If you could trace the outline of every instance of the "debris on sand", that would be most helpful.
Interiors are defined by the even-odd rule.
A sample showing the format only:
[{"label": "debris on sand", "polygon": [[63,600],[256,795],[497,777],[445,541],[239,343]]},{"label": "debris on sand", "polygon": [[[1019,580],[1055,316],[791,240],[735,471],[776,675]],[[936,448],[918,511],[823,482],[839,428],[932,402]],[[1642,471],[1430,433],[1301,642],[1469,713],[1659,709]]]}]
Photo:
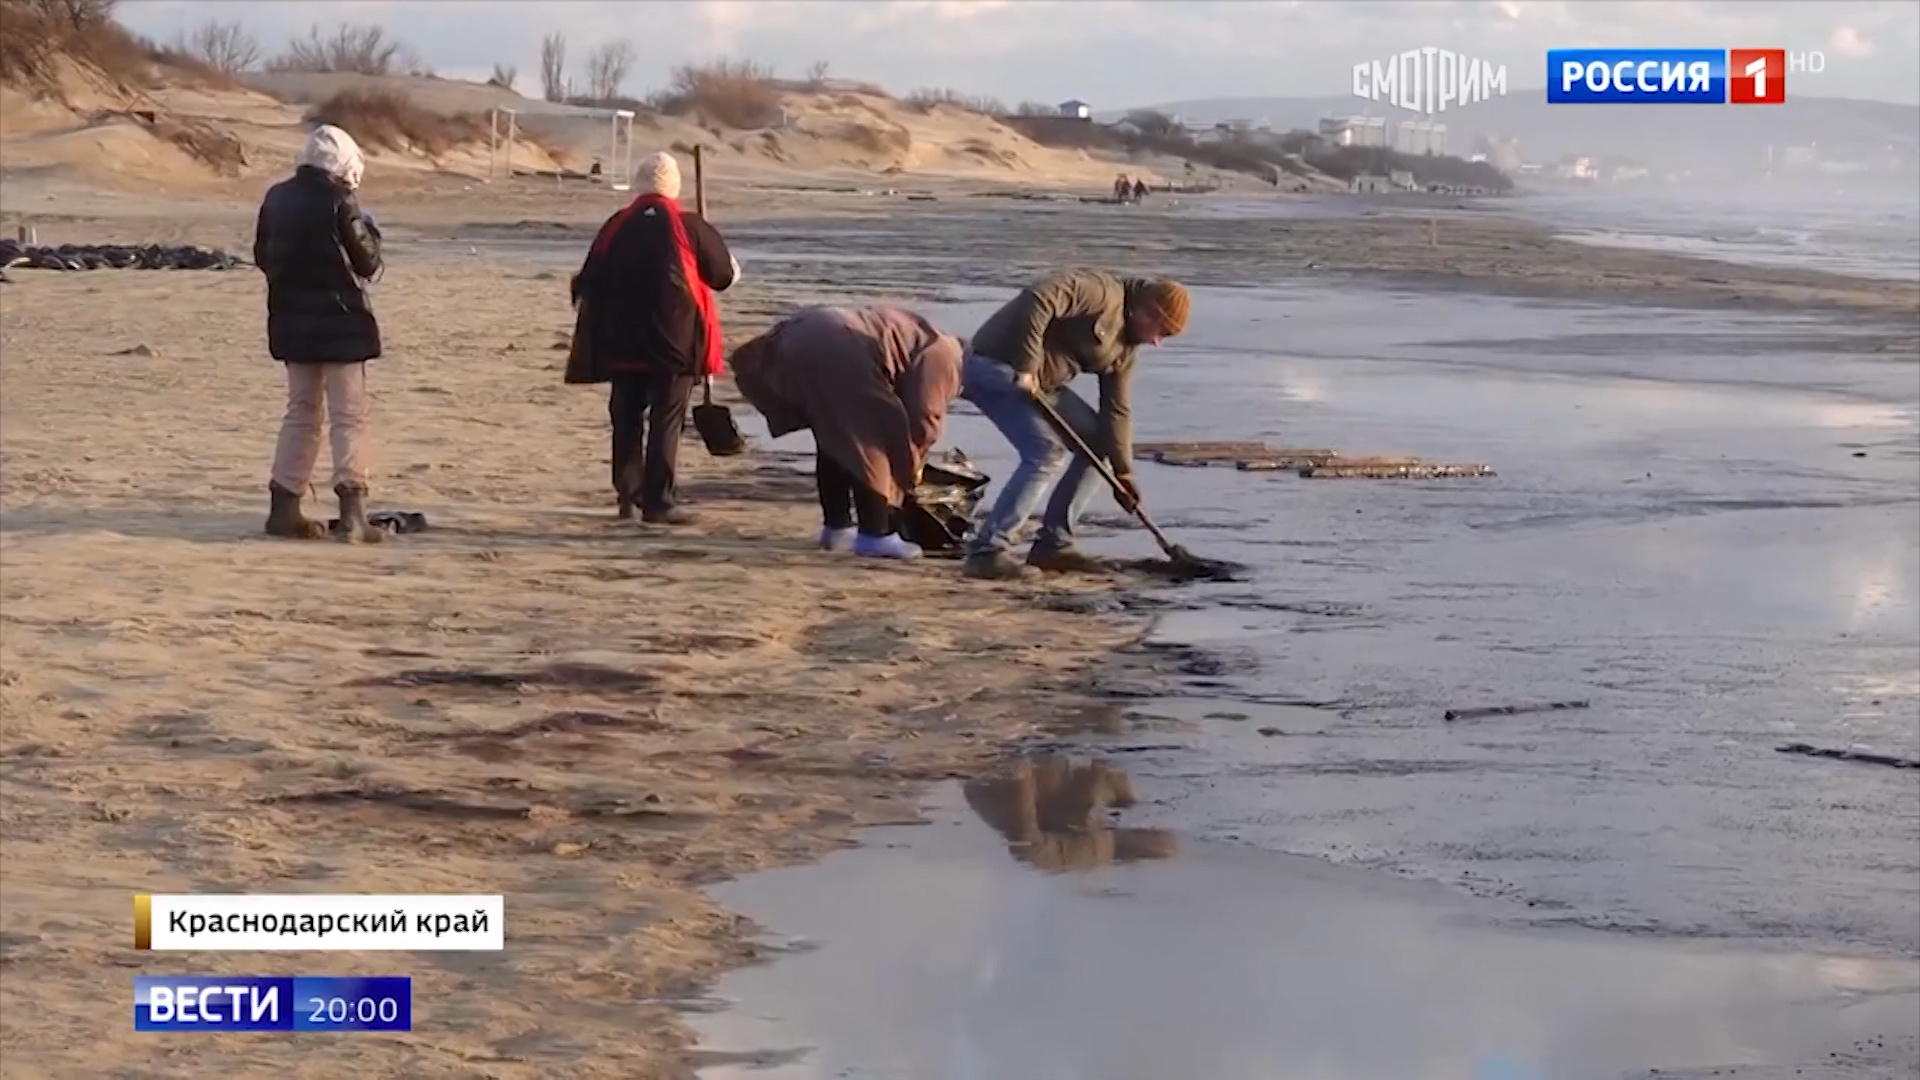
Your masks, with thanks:
[{"label": "debris on sand", "polygon": [[1330,479],[1349,478],[1372,479],[1441,479],[1489,477],[1495,475],[1489,466],[1482,464],[1445,464],[1411,460],[1339,460],[1298,468],[1298,475],[1304,479]]},{"label": "debris on sand", "polygon": [[1466,720],[1492,716],[1517,715],[1536,712],[1586,709],[1590,707],[1590,702],[1582,700],[1456,709],[1447,710],[1443,716],[1446,721]]},{"label": "debris on sand", "polygon": [[1244,565],[1223,560],[1192,557],[1183,558],[1145,558],[1126,560],[1118,564],[1120,569],[1178,583],[1205,581],[1229,582],[1244,579],[1250,569]]},{"label": "debris on sand", "polygon": [[1441,479],[1490,477],[1496,473],[1485,464],[1436,463],[1413,457],[1347,457],[1331,449],[1271,447],[1261,442],[1236,441],[1144,442],[1135,446],[1134,457],[1170,466],[1195,468],[1230,464],[1242,472],[1292,472],[1305,479]]},{"label": "debris on sand", "polygon": [[1907,769],[1920,769],[1920,759],[1903,757],[1860,750],[1816,747],[1806,743],[1789,743],[1776,747],[1776,752],[1882,765]]}]

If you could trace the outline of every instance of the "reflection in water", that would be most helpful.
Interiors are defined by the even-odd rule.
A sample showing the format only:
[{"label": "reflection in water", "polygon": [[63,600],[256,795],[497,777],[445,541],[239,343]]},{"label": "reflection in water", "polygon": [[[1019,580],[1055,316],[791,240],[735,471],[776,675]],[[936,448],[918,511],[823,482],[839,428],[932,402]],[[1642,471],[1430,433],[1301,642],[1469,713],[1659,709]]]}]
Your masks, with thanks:
[{"label": "reflection in water", "polygon": [[1128,808],[1136,802],[1126,774],[1102,759],[1078,764],[1066,755],[1050,754],[1019,762],[1004,772],[967,783],[963,789],[968,806],[1005,839],[1014,858],[1039,869],[1054,872],[1080,870],[1146,859],[1167,858],[1175,853],[1175,837],[1165,830],[1109,827],[1107,811]]},{"label": "reflection in water", "polygon": [[820,948],[728,974],[717,991],[739,1007],[689,1018],[708,1050],[782,1060],[771,1067],[723,1065],[702,1071],[705,1080],[1610,1080],[1653,1074],[1813,1077],[1836,1050],[1856,1057],[1857,1076],[1910,1075],[1919,1020],[1912,962],[1741,952],[1632,935],[1506,932],[1472,915],[1501,909],[1446,892],[1300,859],[1252,855],[1183,839],[1179,859],[1125,864],[1122,841],[1088,842],[1131,796],[1115,768],[1039,760],[988,783],[941,790],[928,811],[935,827],[876,830],[874,845],[719,886],[715,898],[763,926],[818,943]]}]

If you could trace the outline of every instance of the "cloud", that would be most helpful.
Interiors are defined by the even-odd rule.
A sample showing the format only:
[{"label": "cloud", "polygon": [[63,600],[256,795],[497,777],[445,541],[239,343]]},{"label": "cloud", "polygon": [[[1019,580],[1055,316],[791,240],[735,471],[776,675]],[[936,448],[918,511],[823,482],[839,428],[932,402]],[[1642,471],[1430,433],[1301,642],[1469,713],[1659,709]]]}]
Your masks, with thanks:
[{"label": "cloud", "polygon": [[1840,24],[1832,28],[1827,41],[1827,50],[1842,56],[1855,57],[1867,57],[1873,55],[1876,50],[1872,42],[1864,39],[1858,30],[1851,26]]}]

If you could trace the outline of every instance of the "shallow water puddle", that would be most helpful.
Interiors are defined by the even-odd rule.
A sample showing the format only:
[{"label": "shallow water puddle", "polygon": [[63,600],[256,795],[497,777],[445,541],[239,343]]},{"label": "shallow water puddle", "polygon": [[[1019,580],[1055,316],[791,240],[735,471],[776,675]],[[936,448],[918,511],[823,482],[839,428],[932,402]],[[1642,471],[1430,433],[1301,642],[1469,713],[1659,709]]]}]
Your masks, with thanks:
[{"label": "shallow water puddle", "polygon": [[[1111,766],[1033,780],[940,790],[931,809],[934,827],[872,829],[866,845],[813,866],[772,871],[719,887],[718,899],[779,934],[801,936],[819,947],[728,976],[717,991],[733,1008],[688,1017],[702,1039],[705,1080],[1284,1080],[1288,1078],[1551,1080],[1729,1069],[1720,1076],[1799,1075],[1898,1075],[1920,1026],[1914,964],[1756,951],[1593,932],[1521,931],[1496,926],[1504,905],[1309,860],[1186,843],[1161,830],[1111,827],[1104,807],[1130,805],[1132,788]],[[1079,832],[1047,832],[1061,817],[1093,823]]]}]

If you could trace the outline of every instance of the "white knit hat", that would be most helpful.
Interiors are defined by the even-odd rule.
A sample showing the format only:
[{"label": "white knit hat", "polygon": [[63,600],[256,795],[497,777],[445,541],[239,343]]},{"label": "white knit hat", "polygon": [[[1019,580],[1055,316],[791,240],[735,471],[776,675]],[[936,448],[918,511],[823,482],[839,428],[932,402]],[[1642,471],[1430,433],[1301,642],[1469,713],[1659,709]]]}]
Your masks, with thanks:
[{"label": "white knit hat", "polygon": [[636,167],[635,184],[637,191],[643,194],[657,194],[669,199],[678,199],[681,188],[681,179],[679,167],[675,158],[667,152],[657,152],[642,160]]},{"label": "white knit hat", "polygon": [[354,139],[345,131],[333,125],[320,125],[312,131],[297,160],[297,165],[317,167],[340,180],[347,189],[354,190],[359,187],[364,171],[364,163],[361,151]]}]

